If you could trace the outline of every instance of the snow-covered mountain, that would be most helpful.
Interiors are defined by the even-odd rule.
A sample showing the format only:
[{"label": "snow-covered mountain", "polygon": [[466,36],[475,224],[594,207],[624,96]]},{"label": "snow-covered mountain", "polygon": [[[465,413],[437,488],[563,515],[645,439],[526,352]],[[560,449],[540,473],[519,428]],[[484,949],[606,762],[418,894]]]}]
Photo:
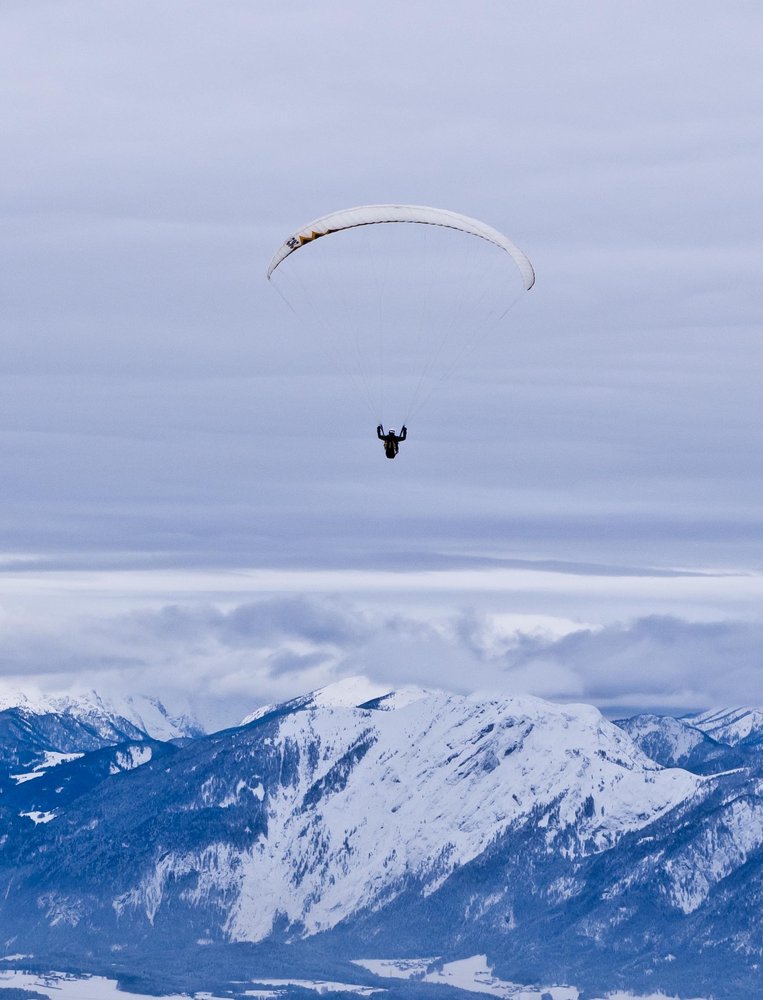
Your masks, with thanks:
[{"label": "snow-covered mountain", "polygon": [[[330,691],[300,711],[279,718],[278,741],[302,762],[289,781],[268,789],[267,836],[236,864],[239,890],[226,920],[225,932],[235,940],[261,941],[269,936],[278,920],[306,935],[327,930],[365,909],[396,898],[413,877],[427,896],[438,889],[453,871],[477,857],[495,839],[539,810],[548,845],[574,825],[577,837],[565,849],[585,851],[610,846],[627,830],[638,828],[686,798],[697,786],[697,778],[684,772],[658,769],[594,709],[557,707],[529,698],[506,701],[475,701],[437,692],[420,694],[393,711],[380,711],[392,698],[371,701],[371,707],[348,708]],[[153,898],[163,890],[153,879],[142,891]],[[260,782],[254,792],[264,798],[265,786]],[[162,876],[165,881],[174,877],[171,865]]]},{"label": "snow-covered mountain", "polygon": [[706,733],[717,741],[734,746],[751,747],[763,747],[763,710],[756,708],[742,707],[707,711],[691,716],[686,716],[683,721]]},{"label": "snow-covered mountain", "polygon": [[405,696],[404,692],[410,692],[411,699],[417,699],[425,693],[419,688],[405,688],[392,693],[384,686],[370,681],[362,676],[348,678],[344,680],[298,697],[280,705],[263,705],[243,718],[240,725],[244,726],[276,711],[296,711],[311,708],[353,708],[370,703],[378,699],[390,699],[394,697]]},{"label": "snow-covered mountain", "polygon": [[[133,968],[137,962],[180,977],[172,984],[200,988],[187,969],[224,970],[227,978],[308,973],[336,981],[346,960],[420,959],[435,955],[448,962],[486,953],[497,977],[505,981],[575,983],[594,989],[659,986],[683,995],[756,996],[763,959],[763,772],[760,755],[747,754],[736,769],[713,775],[659,766],[629,735],[587,705],[555,705],[533,698],[477,698],[413,689],[385,693],[355,680],[261,711],[240,727],[176,745],[123,749],[122,764],[55,810],[38,801],[46,821],[33,821],[0,851],[0,941],[13,952],[68,956],[69,963]],[[705,738],[667,725],[675,755],[692,755]],[[87,754],[49,767],[48,775],[95,760]]]},{"label": "snow-covered mountain", "polygon": [[626,719],[616,720],[616,724],[626,732],[647,756],[664,767],[681,767],[699,774],[716,773],[745,765],[747,758],[742,750],[713,738],[701,729],[691,724],[688,718],[678,718],[648,714],[643,714]]},{"label": "snow-covered mountain", "polygon": [[16,838],[25,838],[31,825],[50,822],[71,806],[73,801],[113,775],[137,767],[156,756],[166,756],[176,749],[169,741],[193,738],[201,734],[200,728],[191,720],[170,718],[159,700],[135,696],[118,703],[91,692],[82,696],[30,697],[25,694],[4,695],[0,703],[0,813],[6,846]]},{"label": "snow-covered mountain", "polygon": [[51,751],[61,753],[84,752],[131,741],[150,739],[165,741],[200,736],[203,730],[195,720],[185,717],[172,718],[158,699],[135,695],[119,701],[103,698],[93,691],[77,696],[31,697],[23,693],[3,694],[0,698],[0,760],[12,763],[24,762],[26,755]]}]

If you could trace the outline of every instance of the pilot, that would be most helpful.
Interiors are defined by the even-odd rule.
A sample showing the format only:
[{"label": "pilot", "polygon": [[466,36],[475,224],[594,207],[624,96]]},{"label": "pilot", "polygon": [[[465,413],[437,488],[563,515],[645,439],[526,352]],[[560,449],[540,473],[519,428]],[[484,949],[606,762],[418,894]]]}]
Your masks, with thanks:
[{"label": "pilot", "polygon": [[394,429],[390,429],[385,435],[383,425],[379,424],[377,428],[377,437],[383,442],[385,450],[385,454],[388,459],[394,459],[398,453],[399,447],[399,443],[406,440],[407,434],[407,429],[404,424],[399,435],[397,435]]}]

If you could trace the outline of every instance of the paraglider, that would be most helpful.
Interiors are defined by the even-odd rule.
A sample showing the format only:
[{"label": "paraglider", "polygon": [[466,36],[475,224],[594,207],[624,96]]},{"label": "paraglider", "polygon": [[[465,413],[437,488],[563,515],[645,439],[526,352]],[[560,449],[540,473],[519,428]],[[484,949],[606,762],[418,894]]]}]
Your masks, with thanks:
[{"label": "paraglider", "polygon": [[287,239],[274,255],[267,270],[267,278],[270,279],[274,271],[288,256],[308,243],[326,235],[361,226],[389,223],[415,223],[449,228],[480,237],[508,253],[520,271],[526,290],[532,288],[535,278],[533,267],[524,253],[497,230],[475,219],[447,210],[408,205],[371,205],[337,211],[317,219]]},{"label": "paraglider", "polygon": [[386,433],[384,432],[383,425],[379,424],[377,427],[377,436],[384,444],[385,450],[385,454],[388,459],[394,459],[398,453],[399,449],[399,443],[405,441],[407,436],[407,429],[405,425],[402,426],[401,435],[396,435],[395,430],[391,429]]},{"label": "paraglider", "polygon": [[[320,342],[322,354],[332,351],[380,418],[376,436],[383,441],[386,458],[395,459],[414,408],[420,407],[436,386],[459,370],[488,327],[498,325],[521,292],[532,289],[536,277],[528,257],[502,233],[482,221],[448,210],[424,206],[387,204],[352,207],[322,216],[288,237],[274,253],[267,269],[268,280],[278,273],[278,290],[307,331],[322,329],[323,337],[311,336],[305,346]],[[391,429],[384,433],[384,406],[405,415],[400,435]],[[307,252],[302,249],[329,235],[351,233],[327,242],[332,251]],[[415,231],[422,231],[421,240],[406,239]],[[283,265],[294,254],[300,263]]]}]

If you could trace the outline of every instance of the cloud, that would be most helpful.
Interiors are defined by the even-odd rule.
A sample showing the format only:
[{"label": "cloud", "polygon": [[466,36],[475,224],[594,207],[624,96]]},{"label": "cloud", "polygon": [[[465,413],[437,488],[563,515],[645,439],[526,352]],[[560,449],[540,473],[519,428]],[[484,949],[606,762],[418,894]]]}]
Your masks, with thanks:
[{"label": "cloud", "polygon": [[733,620],[697,622],[666,615],[652,615],[625,622],[585,628],[540,616],[537,625],[508,616],[479,613],[471,609],[441,622],[438,627],[411,624],[400,634],[382,629],[365,645],[358,665],[377,679],[439,686],[460,691],[486,690],[508,694],[530,693],[553,700],[592,702],[610,715],[650,710],[680,713],[695,709],[737,703],[756,703],[763,678],[763,623]]},{"label": "cloud", "polygon": [[146,691],[180,710],[190,706],[210,725],[232,724],[257,705],[290,697],[331,682],[346,668],[342,665],[366,645],[379,623],[341,599],[284,596],[244,602],[224,608],[209,603],[173,604],[116,614],[54,617],[43,623],[16,609],[6,610],[0,629],[3,649],[2,673],[6,686],[54,691],[94,687],[102,693],[127,694]]},{"label": "cloud", "polygon": [[403,610],[384,601],[359,603],[329,595],[266,597],[224,607],[209,603],[175,604],[121,614],[50,621],[45,627],[8,612],[2,624],[5,684],[55,691],[93,687],[107,695],[140,693],[159,696],[173,709],[193,708],[210,726],[232,724],[253,708],[299,695],[344,676],[363,674],[389,688],[412,684],[467,693],[478,690],[503,695],[528,693],[558,701],[582,701],[595,704],[609,714],[624,714],[647,709],[680,712],[713,706],[756,701],[763,667],[763,625],[753,621],[692,621],[675,616],[653,615],[591,627],[545,614],[516,614],[453,604],[448,611],[417,603]]},{"label": "cloud", "polygon": [[[573,632],[552,642],[526,636],[506,658],[506,671],[525,677],[533,671],[547,675],[550,670],[563,670],[577,680],[580,697],[601,706],[660,706],[681,709],[748,702],[759,697],[763,675],[763,627],[760,623],[739,621],[691,622],[674,617],[653,615],[632,622]],[[566,694],[561,688],[556,696]]]},{"label": "cloud", "polygon": [[265,598],[258,601],[241,603],[226,611],[212,604],[166,605],[157,610],[132,612],[109,622],[104,628],[111,634],[121,634],[132,637],[140,636],[144,643],[153,640],[184,645],[201,641],[213,641],[232,649],[258,649],[283,640],[304,640],[316,645],[352,646],[361,642],[370,627],[360,612],[339,599],[327,601],[297,595]]}]

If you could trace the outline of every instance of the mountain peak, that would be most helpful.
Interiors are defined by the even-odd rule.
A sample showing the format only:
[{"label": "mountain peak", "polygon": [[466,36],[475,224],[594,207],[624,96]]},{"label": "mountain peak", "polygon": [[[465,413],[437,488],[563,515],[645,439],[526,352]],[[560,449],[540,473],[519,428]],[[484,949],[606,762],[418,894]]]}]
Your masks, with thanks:
[{"label": "mountain peak", "polygon": [[[273,707],[261,724],[225,730],[189,745],[137,745],[83,753],[47,742],[24,767],[9,759],[4,794],[17,813],[15,840],[0,855],[0,876],[15,889],[0,901],[0,922],[27,952],[70,947],[112,955],[116,912],[121,943],[141,955],[150,940],[157,955],[214,942],[262,946],[280,962],[294,963],[291,942],[304,941],[306,961],[312,962],[311,937],[322,955],[365,954],[369,942],[380,961],[389,947],[397,954],[461,959],[477,941],[505,971],[519,953],[540,956],[555,976],[566,974],[570,952],[556,953],[563,936],[600,983],[602,966],[614,985],[625,963],[634,968],[653,941],[655,912],[661,913],[659,967],[644,967],[643,976],[702,978],[696,963],[712,944],[712,963],[740,963],[738,941],[747,949],[743,974],[759,986],[760,849],[763,842],[763,809],[756,791],[760,772],[753,748],[745,751],[746,766],[709,775],[657,764],[638,744],[674,763],[678,753],[715,761],[716,743],[680,720],[646,716],[627,721],[636,741],[589,705],[553,704],[531,696],[466,695],[407,687],[389,691],[363,677],[349,678]],[[473,972],[487,983],[486,962]],[[700,951],[689,953],[685,942],[697,940]],[[662,954],[679,956],[668,969]]]},{"label": "mountain peak", "polygon": [[758,744],[763,742],[763,710],[755,707],[736,707],[710,710],[684,717],[682,721],[700,730],[717,741],[734,746],[741,744]]},{"label": "mountain peak", "polygon": [[0,712],[17,710],[29,716],[67,716],[89,726],[99,733],[124,732],[128,738],[139,737],[140,733],[155,739],[166,741],[177,738],[202,735],[203,729],[196,720],[185,716],[171,717],[163,704],[156,698],[139,695],[128,696],[124,698],[105,698],[93,690],[83,692],[65,693],[54,695],[32,695],[22,691],[7,691],[0,694]]},{"label": "mountain peak", "polygon": [[388,686],[374,682],[362,675],[355,675],[339,680],[312,692],[307,696],[310,706],[339,708],[348,707],[357,707],[363,704],[387,695],[391,693]]},{"label": "mountain peak", "polygon": [[390,711],[401,708],[433,693],[414,686],[407,686],[397,689],[390,689],[388,685],[379,684],[362,675],[352,675],[283,703],[264,705],[251,712],[241,721],[240,725],[247,725],[278,709],[302,710],[309,708],[370,708],[386,711]]}]

